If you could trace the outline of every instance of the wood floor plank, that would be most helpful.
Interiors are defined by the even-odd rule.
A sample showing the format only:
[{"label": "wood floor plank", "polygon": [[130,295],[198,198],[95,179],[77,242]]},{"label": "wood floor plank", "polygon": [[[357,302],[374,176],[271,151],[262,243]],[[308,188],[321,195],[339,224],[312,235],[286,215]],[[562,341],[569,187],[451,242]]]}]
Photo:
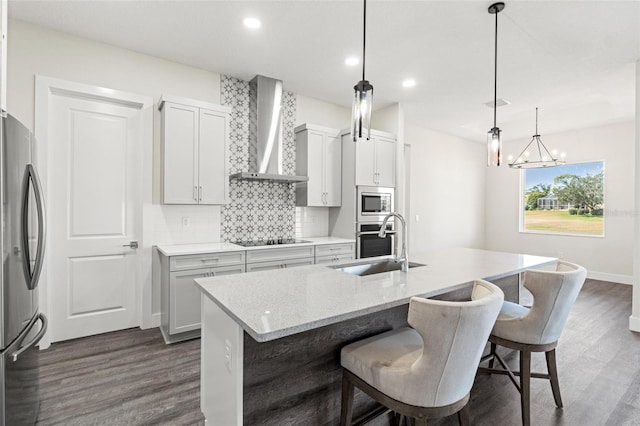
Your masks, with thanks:
[{"label": "wood floor plank", "polygon": [[[42,399],[38,425],[161,425],[180,426],[205,424],[199,406],[200,340],[193,340],[166,346],[158,329],[144,330],[132,329],[55,344],[41,353],[40,383]],[[631,310],[631,286],[588,280],[577,300],[557,349],[558,374],[565,409],[556,409],[548,381],[533,379],[531,384],[532,424],[542,426],[640,426],[640,334],[629,331],[628,320]],[[471,424],[478,426],[520,425],[519,393],[505,376],[479,376],[471,392]],[[533,370],[547,371],[543,354],[532,354]],[[441,426],[458,425],[457,416],[452,416],[428,423]],[[517,367],[518,359],[514,353],[502,352],[510,366]],[[319,418],[327,417],[318,412]],[[316,424],[310,418],[308,424]]]}]

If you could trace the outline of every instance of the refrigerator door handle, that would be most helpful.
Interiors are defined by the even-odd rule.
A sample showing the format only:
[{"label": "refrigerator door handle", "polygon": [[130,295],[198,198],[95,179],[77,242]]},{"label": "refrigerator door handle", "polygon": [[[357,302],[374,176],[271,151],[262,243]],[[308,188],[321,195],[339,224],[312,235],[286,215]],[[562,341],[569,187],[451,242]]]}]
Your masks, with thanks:
[{"label": "refrigerator door handle", "polygon": [[[46,233],[46,224],[44,204],[44,197],[41,183],[35,168],[32,164],[27,164],[23,179],[22,209],[21,214],[23,269],[28,288],[32,290],[36,288],[38,283],[44,260],[44,253]],[[33,185],[36,203],[38,226],[38,239],[34,269],[32,271],[30,267],[31,262],[29,246],[29,183]]]},{"label": "refrigerator door handle", "polygon": [[21,354],[32,347],[36,345],[42,338],[46,332],[48,325],[48,321],[46,317],[42,312],[36,318],[30,325],[23,335],[26,337],[33,328],[39,319],[42,324],[41,328],[33,339],[26,345],[22,347],[22,339],[19,343],[20,348],[15,352],[11,353],[11,361],[16,362]]}]

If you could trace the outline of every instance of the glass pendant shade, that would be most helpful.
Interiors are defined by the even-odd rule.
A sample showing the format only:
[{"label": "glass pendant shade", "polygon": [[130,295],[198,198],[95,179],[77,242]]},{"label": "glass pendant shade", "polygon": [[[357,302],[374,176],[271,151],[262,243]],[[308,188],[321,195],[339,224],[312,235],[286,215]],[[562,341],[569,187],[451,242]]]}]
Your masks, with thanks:
[{"label": "glass pendant shade", "polygon": [[500,135],[501,131],[499,128],[495,127],[488,132],[487,141],[487,166],[500,166],[502,162],[502,146],[501,139]]},{"label": "glass pendant shade", "polygon": [[352,128],[351,130],[352,138],[354,142],[362,138],[370,139],[373,92],[373,87],[367,80],[363,80],[354,86],[355,93],[354,97],[352,115]]}]

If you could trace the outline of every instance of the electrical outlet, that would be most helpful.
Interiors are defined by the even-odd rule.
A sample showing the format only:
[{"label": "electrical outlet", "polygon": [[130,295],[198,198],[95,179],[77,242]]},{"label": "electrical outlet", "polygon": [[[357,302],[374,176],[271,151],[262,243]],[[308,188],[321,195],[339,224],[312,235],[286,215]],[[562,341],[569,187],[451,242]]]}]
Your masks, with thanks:
[{"label": "electrical outlet", "polygon": [[182,217],[181,221],[183,230],[184,229],[186,229],[190,228],[191,224],[191,220],[190,217]]},{"label": "electrical outlet", "polygon": [[232,373],[233,361],[232,350],[232,346],[230,342],[227,340],[225,340],[225,365],[228,371]]},{"label": "electrical outlet", "polygon": [[415,217],[415,222],[419,222],[420,218],[418,217],[420,216],[416,214]]}]

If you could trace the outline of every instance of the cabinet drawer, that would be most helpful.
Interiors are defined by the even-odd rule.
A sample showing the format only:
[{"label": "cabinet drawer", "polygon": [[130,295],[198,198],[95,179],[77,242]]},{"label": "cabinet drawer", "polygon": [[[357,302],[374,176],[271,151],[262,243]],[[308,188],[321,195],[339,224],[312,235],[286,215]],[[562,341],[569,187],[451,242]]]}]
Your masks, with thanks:
[{"label": "cabinet drawer", "polygon": [[242,264],[245,262],[245,251],[237,251],[233,252],[209,253],[205,254],[181,256],[171,256],[170,261],[170,270],[175,271],[195,269],[206,267],[213,267],[228,266]]},{"label": "cabinet drawer", "polygon": [[276,269],[289,268],[298,266],[313,265],[314,261],[313,257],[294,259],[273,261],[253,263],[246,265],[246,272],[262,271]]},{"label": "cabinet drawer", "polygon": [[246,259],[247,264],[259,262],[277,261],[308,257],[314,258],[314,248],[313,244],[308,246],[302,246],[283,248],[269,249],[247,250]]},{"label": "cabinet drawer", "polygon": [[317,245],[315,251],[316,257],[333,255],[350,254],[354,254],[354,249],[355,243],[340,243],[338,244]]},{"label": "cabinet drawer", "polygon": [[351,254],[344,254],[316,257],[316,264],[323,265],[336,265],[345,263],[356,259],[352,252]]}]

